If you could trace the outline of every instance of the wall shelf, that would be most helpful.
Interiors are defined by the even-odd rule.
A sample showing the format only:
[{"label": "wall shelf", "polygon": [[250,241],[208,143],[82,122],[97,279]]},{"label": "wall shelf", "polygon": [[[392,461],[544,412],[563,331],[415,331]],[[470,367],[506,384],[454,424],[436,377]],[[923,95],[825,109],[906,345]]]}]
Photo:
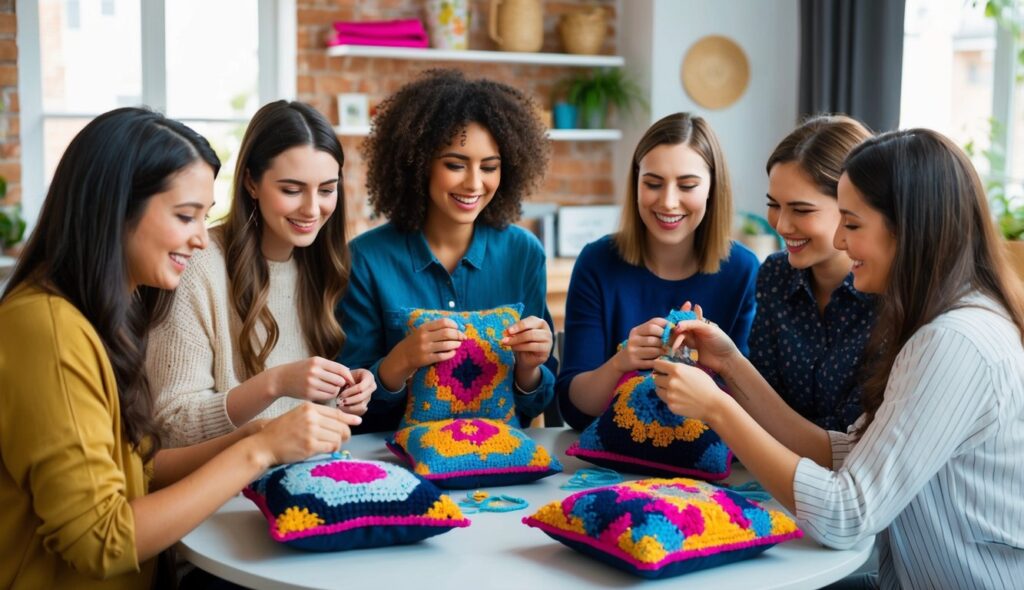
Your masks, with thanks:
[{"label": "wall shelf", "polygon": [[[622,132],[617,129],[553,129],[548,132],[549,138],[553,141],[616,141],[622,138]],[[354,126],[344,127],[338,126],[333,129],[338,136],[349,137],[357,137],[369,135],[370,126]]]},{"label": "wall shelf", "polygon": [[532,53],[474,50],[446,50],[423,48],[380,47],[374,46],[338,45],[327,48],[327,55],[334,57],[358,57],[415,60],[500,63],[583,67],[624,67],[624,60],[623,56],[599,55],[582,55],[555,53]]}]

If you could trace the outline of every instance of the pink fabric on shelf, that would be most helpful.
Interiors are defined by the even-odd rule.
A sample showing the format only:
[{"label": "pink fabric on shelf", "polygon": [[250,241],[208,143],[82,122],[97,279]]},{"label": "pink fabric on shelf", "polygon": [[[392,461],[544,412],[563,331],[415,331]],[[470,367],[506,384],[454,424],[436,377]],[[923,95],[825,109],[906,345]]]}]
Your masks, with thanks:
[{"label": "pink fabric on shelf", "polygon": [[427,38],[417,39],[391,38],[370,37],[334,34],[328,41],[328,46],[346,45],[382,46],[397,47],[424,48],[429,47],[429,42]]},{"label": "pink fabric on shelf", "polygon": [[363,37],[399,38],[426,37],[426,33],[422,22],[417,19],[406,19],[402,20],[349,22],[338,21],[333,23],[334,30],[340,35],[351,35]]}]

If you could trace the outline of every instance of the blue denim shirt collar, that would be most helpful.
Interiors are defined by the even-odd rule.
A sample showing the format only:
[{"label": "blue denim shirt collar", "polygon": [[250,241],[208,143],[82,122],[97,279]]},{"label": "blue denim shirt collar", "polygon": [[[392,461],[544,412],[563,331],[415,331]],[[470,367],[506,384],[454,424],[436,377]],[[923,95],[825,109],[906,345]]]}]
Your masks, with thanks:
[{"label": "blue denim shirt collar", "polygon": [[[413,271],[418,273],[434,263],[441,265],[430,249],[422,230],[408,233],[406,238]],[[486,255],[487,245],[490,234],[495,230],[488,226],[480,224],[475,226],[470,245],[462,261],[477,269],[482,268]]]}]

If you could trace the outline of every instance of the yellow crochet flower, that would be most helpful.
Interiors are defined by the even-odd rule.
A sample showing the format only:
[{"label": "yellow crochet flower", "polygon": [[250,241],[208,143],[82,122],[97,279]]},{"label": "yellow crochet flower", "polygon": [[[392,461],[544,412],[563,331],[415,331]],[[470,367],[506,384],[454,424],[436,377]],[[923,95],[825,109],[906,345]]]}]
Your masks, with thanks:
[{"label": "yellow crochet flower", "polygon": [[281,514],[276,518],[276,525],[278,532],[282,535],[293,532],[297,532],[323,525],[325,521],[319,517],[316,513],[311,513],[307,508],[289,507]]}]

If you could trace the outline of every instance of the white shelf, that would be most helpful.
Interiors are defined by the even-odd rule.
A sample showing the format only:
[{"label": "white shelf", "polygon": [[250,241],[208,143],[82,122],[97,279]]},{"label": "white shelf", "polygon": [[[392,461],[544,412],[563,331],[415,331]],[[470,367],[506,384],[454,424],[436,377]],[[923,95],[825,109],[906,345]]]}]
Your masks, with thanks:
[{"label": "white shelf", "polygon": [[413,60],[475,62],[528,64],[539,65],[591,67],[624,67],[624,58],[620,56],[598,55],[583,55],[552,53],[532,53],[472,50],[444,50],[424,48],[412,48],[344,45],[338,45],[327,48],[327,56],[382,58]]},{"label": "white shelf", "polygon": [[[617,129],[551,129],[547,134],[552,141],[616,141],[622,138],[622,132]],[[334,128],[336,135],[356,137],[368,135],[370,130],[369,126],[359,126],[343,127],[339,126]]]},{"label": "white shelf", "polygon": [[8,256],[0,255],[0,276],[2,276],[5,271],[11,271],[15,266],[17,262],[17,259]]}]

